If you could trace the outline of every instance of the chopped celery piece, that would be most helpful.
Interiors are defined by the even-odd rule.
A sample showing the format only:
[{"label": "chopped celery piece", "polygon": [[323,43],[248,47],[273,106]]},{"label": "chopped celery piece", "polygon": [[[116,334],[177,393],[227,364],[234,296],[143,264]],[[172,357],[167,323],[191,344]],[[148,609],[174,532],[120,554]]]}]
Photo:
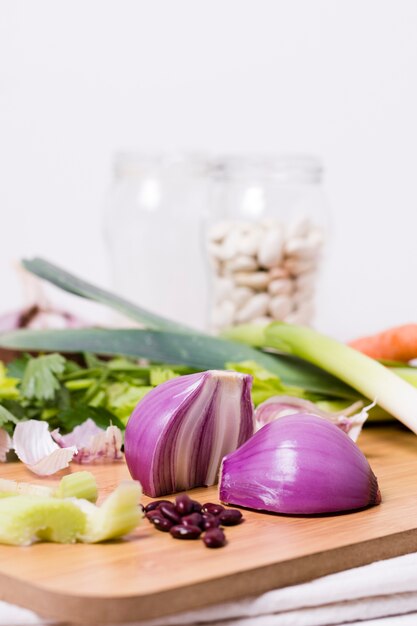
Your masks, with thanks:
[{"label": "chopped celery piece", "polygon": [[96,479],[92,473],[87,471],[79,471],[63,477],[60,482],[58,488],[54,491],[54,496],[58,498],[65,498],[72,497],[81,498],[92,502],[96,502],[98,495],[98,491]]},{"label": "chopped celery piece", "polygon": [[23,482],[19,482],[7,479],[0,479],[0,492],[2,497],[14,495],[32,495],[44,497],[52,497],[54,493],[53,489],[46,486]]},{"label": "chopped celery piece", "polygon": [[143,515],[139,503],[141,492],[140,484],[135,481],[127,481],[120,484],[104,503],[99,507],[84,499],[72,498],[57,498],[32,495],[16,495],[12,497],[0,498],[0,543],[15,545],[29,545],[37,540],[64,543],[73,543],[77,541],[88,543],[95,543],[120,537],[133,530],[139,523]]},{"label": "chopped celery piece", "polygon": [[123,481],[116,489],[104,502],[100,507],[95,506],[85,501],[78,501],[79,505],[86,513],[87,523],[86,529],[80,540],[87,543],[96,543],[125,535],[134,529],[139,523],[143,516],[139,503],[142,493],[140,485],[137,481]]},{"label": "chopped celery piece", "polygon": [[59,500],[54,498],[29,495],[18,495],[14,497],[0,499],[0,543],[25,546],[30,544],[37,540],[42,540],[63,543],[74,543],[86,530],[86,516],[71,500]]},{"label": "chopped celery piece", "polygon": [[402,379],[377,361],[368,357],[356,350],[309,328],[296,326],[279,322],[274,322],[264,329],[265,337],[265,347],[273,348],[296,356],[306,360],[337,377],[380,406],[417,434],[417,390],[410,384]]},{"label": "chopped celery piece", "polygon": [[35,484],[4,479],[0,479],[0,493],[4,497],[10,495],[29,495],[45,497],[66,498],[73,497],[85,499],[95,503],[98,495],[97,484],[95,478],[92,473],[85,471],[79,471],[63,477],[56,489],[42,485]]}]

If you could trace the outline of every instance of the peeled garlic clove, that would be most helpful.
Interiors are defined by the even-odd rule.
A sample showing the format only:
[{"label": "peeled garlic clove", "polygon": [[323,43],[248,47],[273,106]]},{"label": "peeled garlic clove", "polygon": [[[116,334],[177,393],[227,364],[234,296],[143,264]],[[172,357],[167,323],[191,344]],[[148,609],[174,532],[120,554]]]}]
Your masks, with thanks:
[{"label": "peeled garlic clove", "polygon": [[125,454],[128,467],[132,477],[140,481],[145,494],[154,497],[185,490],[199,486],[208,486],[216,483],[222,458],[244,443],[254,433],[254,422],[253,407],[250,393],[252,376],[234,372],[213,370],[172,379],[156,387],[139,402],[128,422],[125,435]]},{"label": "peeled garlic clove", "polygon": [[224,503],[255,509],[287,514],[317,514],[353,510],[379,504],[381,500],[377,480],[366,458],[353,441],[335,425],[319,417],[307,414],[298,414],[281,418],[266,425],[237,450],[223,459],[220,482],[220,500]]}]

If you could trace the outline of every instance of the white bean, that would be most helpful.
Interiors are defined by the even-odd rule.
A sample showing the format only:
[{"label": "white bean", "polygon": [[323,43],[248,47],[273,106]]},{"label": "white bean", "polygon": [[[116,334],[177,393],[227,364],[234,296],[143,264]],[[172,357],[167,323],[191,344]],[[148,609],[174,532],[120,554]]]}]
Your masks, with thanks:
[{"label": "white bean", "polygon": [[239,239],[239,233],[235,230],[233,230],[227,234],[223,241],[223,243],[218,245],[217,253],[216,255],[220,260],[225,261],[232,259],[236,255],[237,251],[237,247]]},{"label": "white bean", "polygon": [[258,251],[263,232],[258,226],[252,225],[250,229],[245,233],[242,234],[239,240],[238,245],[238,251],[244,255],[255,256]]},{"label": "white bean", "polygon": [[307,300],[304,302],[286,317],[286,321],[290,323],[304,325],[310,324],[314,315],[314,302],[311,300]]},{"label": "white bean", "polygon": [[305,215],[300,215],[295,217],[287,224],[286,231],[286,239],[288,240],[293,238],[304,237],[311,231],[312,225],[310,219]]},{"label": "white bean", "polygon": [[208,235],[209,239],[214,242],[218,242],[222,241],[227,234],[233,229],[233,222],[229,221],[219,221],[214,224],[210,227]]},{"label": "white bean", "polygon": [[262,326],[265,326],[274,321],[272,317],[265,315],[251,320],[251,323]]},{"label": "white bean", "polygon": [[292,293],[293,289],[293,281],[287,278],[276,279],[271,281],[268,286],[268,290],[271,295],[287,295]]},{"label": "white bean", "polygon": [[285,268],[289,271],[291,275],[296,276],[303,273],[312,272],[317,266],[317,262],[311,259],[308,260],[296,258],[286,258],[283,264]]},{"label": "white bean", "polygon": [[317,280],[317,272],[313,271],[314,272],[307,272],[297,277],[295,281],[296,290],[305,291],[313,291],[315,287]]},{"label": "white bean", "polygon": [[220,302],[226,299],[229,295],[234,286],[234,282],[231,278],[219,276],[214,280],[213,287],[214,296],[216,301]]},{"label": "white bean", "polygon": [[248,287],[258,290],[265,290],[269,282],[269,276],[267,272],[259,271],[257,272],[241,272],[235,274],[235,281],[237,285],[241,286]]},{"label": "white bean", "polygon": [[283,239],[282,230],[275,228],[266,232],[260,242],[258,253],[258,261],[261,266],[267,268],[271,268],[279,264],[282,258],[283,252]]},{"label": "white bean", "polygon": [[305,260],[313,259],[318,257],[320,253],[319,249],[316,242],[311,242],[308,237],[306,238],[294,238],[287,241],[285,245],[285,254],[294,257]]},{"label": "white bean", "polygon": [[292,300],[287,296],[282,295],[271,298],[269,305],[269,311],[274,319],[278,319],[282,320],[291,312],[292,308]]},{"label": "white bean", "polygon": [[265,315],[267,313],[269,302],[269,296],[264,293],[259,293],[250,298],[244,306],[237,312],[236,317],[237,322],[247,322]]},{"label": "white bean", "polygon": [[285,267],[279,266],[280,267],[275,267],[271,269],[270,268],[269,275],[272,280],[273,279],[278,279],[287,278],[290,276],[290,272]]},{"label": "white bean", "polygon": [[233,323],[235,311],[236,310],[235,305],[230,300],[224,300],[214,307],[212,320],[214,327],[218,328],[222,328],[230,325]]},{"label": "white bean", "polygon": [[297,311],[296,311],[289,313],[285,318],[285,322],[290,323],[288,324],[303,325],[307,325],[309,324],[311,320],[303,314]]},{"label": "white bean", "polygon": [[239,308],[245,304],[251,297],[255,295],[255,291],[247,287],[236,287],[232,289],[229,295],[230,299],[233,301],[237,308]]},{"label": "white bean", "polygon": [[238,255],[227,261],[225,263],[224,267],[225,271],[229,271],[233,272],[238,271],[249,271],[257,269],[257,264],[254,258],[251,256]]}]

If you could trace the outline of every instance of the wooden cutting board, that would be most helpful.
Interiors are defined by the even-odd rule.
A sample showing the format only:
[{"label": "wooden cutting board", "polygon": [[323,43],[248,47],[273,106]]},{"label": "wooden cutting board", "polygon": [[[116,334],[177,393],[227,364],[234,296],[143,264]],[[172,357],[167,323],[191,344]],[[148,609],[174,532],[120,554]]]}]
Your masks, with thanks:
[{"label": "wooden cutting board", "polygon": [[[152,618],[257,594],[276,588],[310,580],[316,577],[417,550],[417,437],[399,427],[369,427],[361,436],[359,442],[379,480],[383,500],[380,506],[354,513],[313,517],[283,516],[246,511],[244,524],[227,529],[228,545],[220,550],[208,550],[200,540],[190,542],[175,540],[168,535],[157,531],[145,520],[141,527],[124,541],[98,545],[64,545],[40,544],[23,548],[0,546],[0,598],[35,611],[47,617],[79,623],[117,623]],[[129,475],[125,463],[92,467],[104,494]],[[0,465],[0,476],[34,482],[34,477],[19,463]],[[217,501],[217,488],[194,490],[193,497],[202,501]],[[60,476],[41,481],[45,484],[58,482]],[[73,464],[72,472],[80,468]]]}]

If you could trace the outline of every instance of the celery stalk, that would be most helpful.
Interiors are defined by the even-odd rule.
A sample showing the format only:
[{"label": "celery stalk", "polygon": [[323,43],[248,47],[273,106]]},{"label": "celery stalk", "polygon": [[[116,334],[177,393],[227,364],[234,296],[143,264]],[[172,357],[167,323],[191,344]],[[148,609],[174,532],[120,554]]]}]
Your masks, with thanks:
[{"label": "celery stalk", "polygon": [[137,481],[123,481],[108,497],[99,508],[98,507],[84,500],[79,500],[78,505],[86,513],[87,523],[86,529],[82,536],[78,538],[85,543],[95,543],[122,536],[132,531],[139,523],[143,516],[139,503],[142,492],[140,485]]},{"label": "celery stalk", "polygon": [[13,481],[14,480],[0,478],[0,491],[1,497],[20,495],[32,495],[44,497],[54,497],[54,492],[53,488],[42,485],[39,485],[30,483]]},{"label": "celery stalk", "polygon": [[36,540],[43,540],[64,543],[74,543],[79,535],[84,534],[86,527],[86,515],[71,501],[33,495],[17,495],[13,497],[0,499],[0,543],[12,545],[29,545]]},{"label": "celery stalk", "polygon": [[135,481],[126,481],[119,485],[100,507],[86,500],[73,497],[69,498],[57,498],[40,495],[16,495],[12,497],[0,498],[0,543],[12,545],[29,545],[37,540],[64,543],[74,543],[78,541],[86,543],[94,543],[120,537],[132,531],[139,523],[143,515],[139,502],[141,495],[140,485]]},{"label": "celery stalk", "polygon": [[16,481],[0,478],[0,497],[23,495],[38,496],[44,497],[67,498],[72,497],[81,498],[92,502],[96,502],[98,494],[97,482],[93,474],[87,471],[78,471],[63,477],[56,489],[47,486],[36,484]]},{"label": "celery stalk", "polygon": [[62,498],[75,497],[84,499],[94,503],[96,502],[98,495],[98,491],[96,479],[92,473],[87,471],[78,471],[63,477],[53,495],[58,498]]},{"label": "celery stalk", "polygon": [[282,322],[274,322],[264,329],[265,337],[265,346],[302,358],[330,373],[351,386],[372,401],[376,401],[380,406],[399,420],[417,434],[417,390],[410,384],[381,364],[354,349],[309,328],[286,324]]}]

